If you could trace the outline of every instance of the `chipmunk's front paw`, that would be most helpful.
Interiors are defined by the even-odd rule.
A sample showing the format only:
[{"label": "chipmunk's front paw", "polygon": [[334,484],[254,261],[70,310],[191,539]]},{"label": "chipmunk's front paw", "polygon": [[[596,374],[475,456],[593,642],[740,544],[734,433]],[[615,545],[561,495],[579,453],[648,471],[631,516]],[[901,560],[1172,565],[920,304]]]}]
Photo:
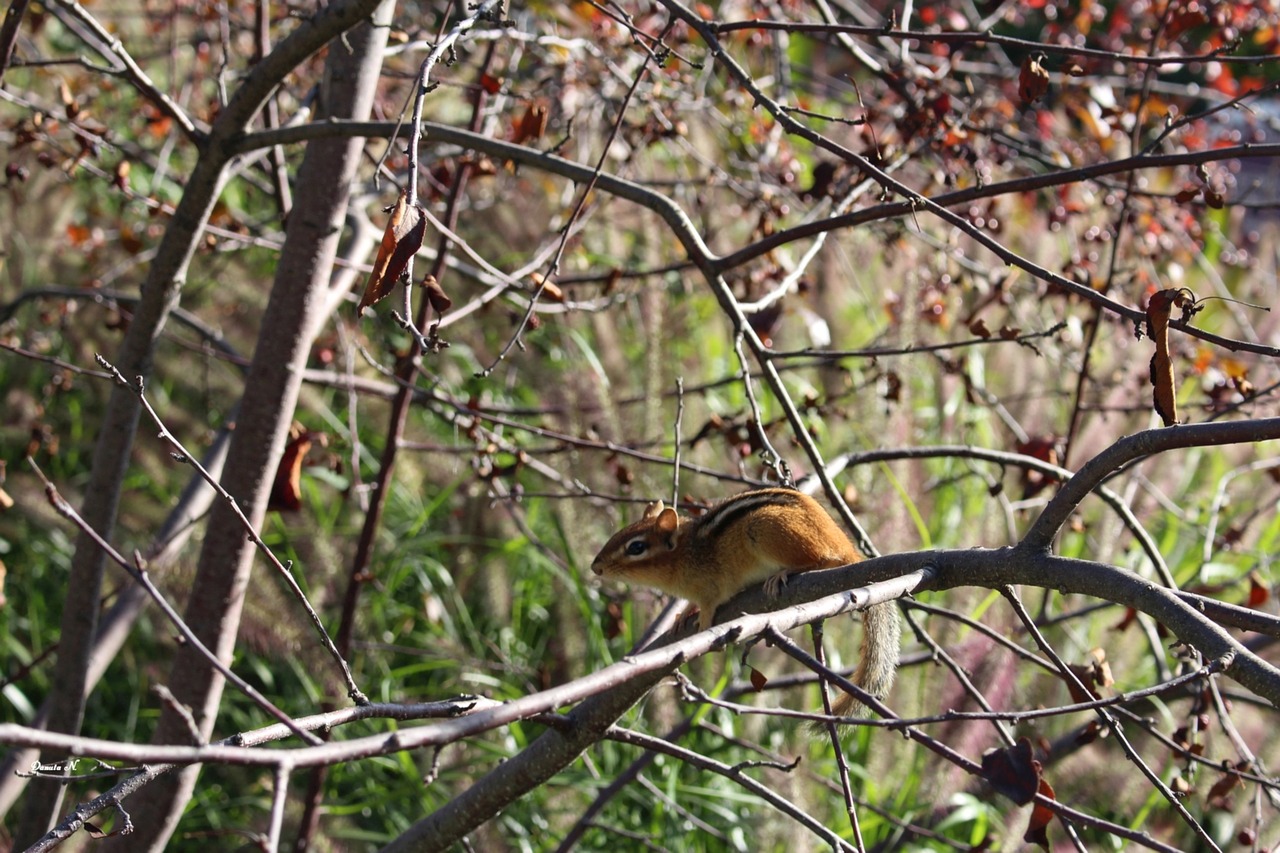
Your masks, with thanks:
[{"label": "chipmunk's front paw", "polygon": [[678,627],[685,628],[696,628],[701,631],[705,627],[701,623],[702,621],[700,608],[696,605],[690,604],[679,617]]},{"label": "chipmunk's front paw", "polygon": [[781,593],[781,589],[786,585],[789,571],[784,570],[766,579],[763,584],[763,588],[766,595],[771,598],[777,598]]}]

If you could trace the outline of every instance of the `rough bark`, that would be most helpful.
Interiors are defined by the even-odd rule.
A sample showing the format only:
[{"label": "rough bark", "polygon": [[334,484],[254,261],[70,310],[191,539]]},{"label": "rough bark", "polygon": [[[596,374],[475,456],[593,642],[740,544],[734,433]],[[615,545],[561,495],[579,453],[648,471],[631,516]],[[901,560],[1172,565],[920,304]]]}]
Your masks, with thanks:
[{"label": "rough bark", "polygon": [[[309,146],[297,178],[297,191],[284,246],[265,313],[222,483],[234,495],[255,528],[261,527],[274,474],[284,448],[311,343],[324,318],[322,311],[352,184],[363,144],[357,139]],[[234,511],[220,503],[212,514],[184,618],[200,638],[225,662],[231,659],[255,551]],[[374,15],[383,26],[361,25],[333,45],[326,66],[329,114],[362,117],[369,115],[380,70],[392,4],[387,0]],[[126,804],[137,830],[107,846],[114,850],[163,850],[194,788],[199,767],[189,767],[179,772],[171,785],[150,786]],[[178,650],[167,684],[176,698],[191,709],[202,738],[210,738],[225,680],[189,646]],[[157,743],[188,743],[187,724],[166,707],[152,739]]]}]

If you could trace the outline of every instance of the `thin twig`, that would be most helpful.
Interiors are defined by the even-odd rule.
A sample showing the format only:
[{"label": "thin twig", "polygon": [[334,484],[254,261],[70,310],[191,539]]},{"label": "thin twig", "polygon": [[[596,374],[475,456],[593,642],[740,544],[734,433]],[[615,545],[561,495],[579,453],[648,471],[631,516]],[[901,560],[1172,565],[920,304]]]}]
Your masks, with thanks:
[{"label": "thin twig", "polygon": [[170,431],[145,396],[142,378],[138,377],[136,385],[127,381],[121,373],[102,356],[98,355],[96,359],[100,366],[112,373],[119,384],[135,393],[145,411],[160,430],[159,438],[171,444],[177,452],[174,456],[175,460],[192,465],[227,504],[246,530],[249,538],[277,571],[305,610],[326,649],[336,662],[346,685],[348,696],[357,704],[366,704],[369,700],[356,685],[348,664],[334,644],[319,617],[289,569],[277,558],[245,515],[234,497],[201,464]]},{"label": "thin twig", "polygon": [[[1124,733],[1118,721],[1105,708],[1094,709],[1102,723],[1116,739],[1129,759],[1161,794],[1208,849],[1221,853],[1220,849],[1206,830],[1187,810],[1178,797],[1138,753]],[[1044,653],[1054,661],[1062,678],[1074,687],[1082,695],[1091,695],[1089,691],[1076,674],[1061,658],[1040,631],[1012,587],[1004,586],[999,590]]]},{"label": "thin twig", "polygon": [[[435,46],[424,59],[419,70],[410,126],[410,135],[408,151],[409,161],[406,187],[407,205],[411,208],[418,206],[419,164],[419,151],[423,135],[422,111],[426,95],[434,88],[430,82],[431,72],[442,57],[452,53],[458,40],[480,21],[491,17],[494,9],[499,6],[499,0],[483,0],[475,6],[471,15],[458,21],[451,29],[438,40]],[[398,318],[400,325],[418,338],[418,345],[425,351],[430,351],[431,345],[414,322],[411,295],[413,279],[413,259],[411,255],[404,274],[406,281],[404,293],[403,316]]]},{"label": "thin twig", "polygon": [[272,801],[268,823],[268,831],[265,843],[265,853],[277,853],[279,847],[292,765],[286,760],[282,760],[280,764],[275,768]]},{"label": "thin twig", "polygon": [[87,525],[76,511],[60,494],[33,459],[28,456],[28,462],[44,485],[47,498],[54,509],[69,520],[94,541],[110,559],[119,565],[146,589],[148,593],[187,642],[209,661],[212,666],[267,713],[279,720],[307,744],[320,745],[320,740],[297,725],[290,716],[278,708],[252,686],[237,675],[200,641],[151,581],[144,567],[132,564],[93,529]]},{"label": "thin twig", "polygon": [[706,757],[696,752],[678,746],[666,740],[613,725],[605,733],[605,738],[677,758],[692,766],[724,776],[742,787],[831,845],[834,850],[853,850],[851,846],[825,826],[822,822],[806,813],[797,805],[779,795],[772,787],[761,783],[744,774],[741,770]]},{"label": "thin twig", "polygon": [[[662,64],[668,53],[664,47],[658,55],[648,51],[627,92],[618,108],[615,120],[601,147],[601,152],[590,178],[582,189],[568,220],[563,229],[556,251],[530,300],[529,304],[507,343],[499,352],[493,362],[480,374],[487,377],[515,346],[522,346],[521,337],[547,284],[558,274],[560,262],[569,239],[593,191],[632,101],[641,82],[647,76],[651,63]],[[663,38],[675,22],[671,21],[663,32]]]}]

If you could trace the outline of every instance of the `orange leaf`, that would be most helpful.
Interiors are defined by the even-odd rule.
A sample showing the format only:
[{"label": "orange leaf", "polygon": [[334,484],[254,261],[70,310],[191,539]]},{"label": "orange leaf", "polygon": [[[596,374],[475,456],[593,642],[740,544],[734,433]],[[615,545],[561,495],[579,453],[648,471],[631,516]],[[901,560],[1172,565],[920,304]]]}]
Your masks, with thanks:
[{"label": "orange leaf", "polygon": [[309,432],[304,432],[288,442],[278,467],[269,500],[268,509],[296,511],[301,508],[300,479],[302,464],[312,444],[313,434]]},{"label": "orange leaf", "polygon": [[1238,381],[1247,379],[1248,369],[1248,365],[1238,359],[1227,357],[1222,359],[1220,365],[1226,376],[1234,381]]},{"label": "orange leaf", "polygon": [[402,191],[388,221],[373,267],[357,311],[358,315],[367,307],[375,304],[387,296],[406,269],[410,260],[422,245],[425,237],[425,218],[421,207],[416,204],[410,208],[406,193]]},{"label": "orange leaf", "polygon": [[535,272],[530,275],[530,278],[539,289],[541,298],[548,301],[561,304],[565,301],[563,292],[561,288],[541,274]]},{"label": "orange leaf", "polygon": [[67,235],[72,245],[78,246],[88,242],[91,236],[91,229],[85,226],[74,224],[69,224],[66,228]]}]

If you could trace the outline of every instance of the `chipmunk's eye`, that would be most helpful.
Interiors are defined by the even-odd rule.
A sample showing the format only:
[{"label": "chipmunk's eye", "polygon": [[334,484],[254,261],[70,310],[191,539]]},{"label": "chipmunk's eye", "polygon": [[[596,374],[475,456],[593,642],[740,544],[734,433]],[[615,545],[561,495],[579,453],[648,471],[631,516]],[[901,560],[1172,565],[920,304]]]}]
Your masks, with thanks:
[{"label": "chipmunk's eye", "polygon": [[630,556],[639,556],[646,552],[648,548],[647,543],[642,539],[635,539],[626,544],[625,553]]}]

